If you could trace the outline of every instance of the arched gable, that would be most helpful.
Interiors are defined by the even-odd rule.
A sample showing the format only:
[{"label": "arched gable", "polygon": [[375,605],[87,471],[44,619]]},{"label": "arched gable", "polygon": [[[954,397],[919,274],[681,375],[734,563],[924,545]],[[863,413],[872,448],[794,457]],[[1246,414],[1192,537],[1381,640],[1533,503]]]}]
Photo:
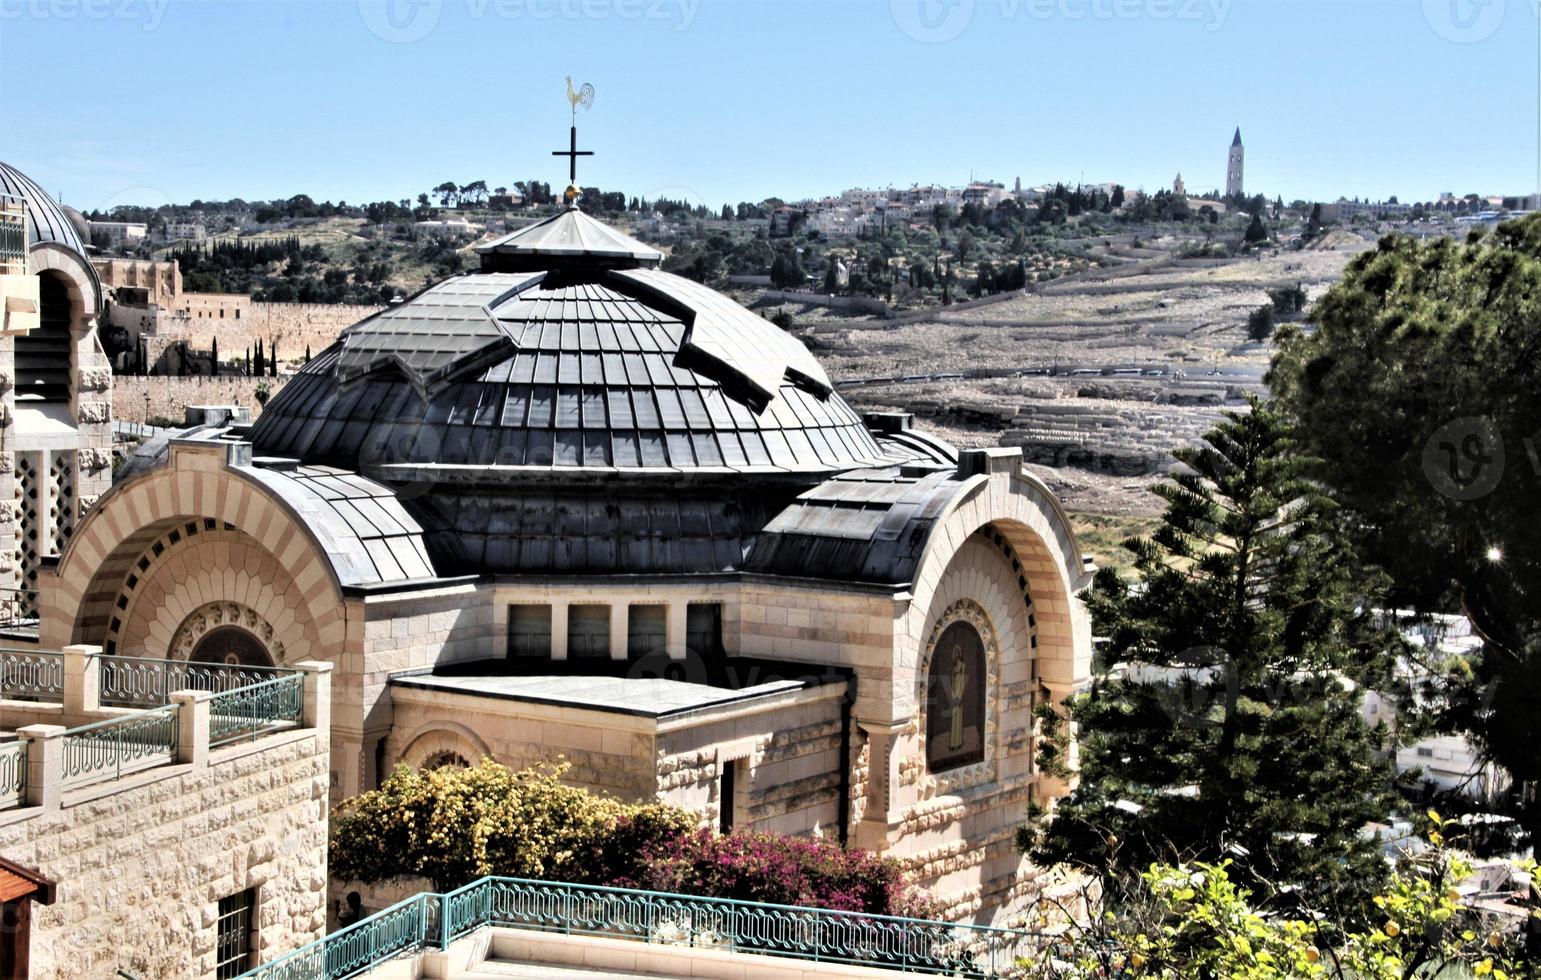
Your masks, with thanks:
[{"label": "arched gable", "polygon": [[[329,649],[341,649],[344,636],[341,583],[314,531],[276,494],[225,463],[227,444],[213,443],[206,446],[174,445],[169,465],[157,467],[112,488],[88,514],[60,558],[52,588],[43,588],[42,639],[46,645],[62,646],[106,630],[122,587],[137,564],[163,539],[175,534],[186,536],[186,525],[230,527],[257,543],[291,579],[298,608],[312,626],[320,649],[307,652],[314,657]],[[201,567],[195,572],[223,575],[225,570]]]}]

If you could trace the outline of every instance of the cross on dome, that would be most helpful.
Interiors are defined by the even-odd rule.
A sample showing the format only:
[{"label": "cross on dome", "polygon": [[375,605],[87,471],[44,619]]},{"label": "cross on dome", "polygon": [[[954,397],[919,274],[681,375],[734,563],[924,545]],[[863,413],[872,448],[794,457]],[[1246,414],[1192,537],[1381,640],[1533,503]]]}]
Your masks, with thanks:
[{"label": "cross on dome", "polygon": [[577,200],[581,193],[577,185],[576,176],[576,165],[578,156],[592,156],[594,151],[578,150],[576,131],[576,112],[579,107],[586,109],[591,107],[595,93],[593,86],[585,82],[577,91],[573,88],[571,76],[567,76],[567,96],[571,109],[570,144],[567,150],[552,151],[552,156],[567,156],[569,160],[569,186],[564,193],[564,200],[569,208],[577,208]]}]

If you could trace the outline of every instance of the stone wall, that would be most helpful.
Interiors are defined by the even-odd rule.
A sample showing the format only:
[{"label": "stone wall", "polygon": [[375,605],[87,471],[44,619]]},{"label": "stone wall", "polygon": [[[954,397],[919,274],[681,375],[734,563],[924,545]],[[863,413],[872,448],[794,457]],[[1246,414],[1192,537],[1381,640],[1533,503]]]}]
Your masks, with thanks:
[{"label": "stone wall", "polygon": [[34,978],[108,977],[120,969],[141,977],[204,977],[214,975],[217,901],[251,887],[257,890],[255,941],[257,961],[269,960],[323,935],[328,814],[326,791],[328,747],[325,731],[307,730],[213,750],[206,763],[165,766],[64,794],[62,805],[0,811],[0,853],[57,881],[56,904],[34,907],[31,943]]},{"label": "stone wall", "polygon": [[343,329],[379,311],[381,307],[340,304],[314,304],[253,302],[247,296],[183,293],[179,305],[189,311],[186,317],[163,318],[159,327],[161,336],[186,341],[195,349],[208,350],[214,336],[218,334],[222,358],[229,359],[242,355],[260,339],[266,349],[276,343],[280,364],[302,361],[307,345],[315,355],[335,342]]},{"label": "stone wall", "polygon": [[716,827],[724,802],[719,791],[724,766],[738,765],[738,797],[733,826],[790,835],[820,833],[833,838],[838,832],[841,804],[841,707],[848,685],[834,683],[776,699],[772,704],[716,711],[706,717],[662,721],[656,749],[658,797],[703,814],[704,822]]},{"label": "stone wall", "polygon": [[180,423],[184,417],[184,407],[195,404],[240,405],[248,408],[254,421],[260,414],[261,408],[254,395],[258,385],[265,382],[274,395],[288,382],[288,376],[282,375],[276,378],[198,377],[146,377],[121,375],[113,378],[114,416],[119,419],[136,422],[147,422],[146,397],[148,393],[148,417],[170,418]]}]

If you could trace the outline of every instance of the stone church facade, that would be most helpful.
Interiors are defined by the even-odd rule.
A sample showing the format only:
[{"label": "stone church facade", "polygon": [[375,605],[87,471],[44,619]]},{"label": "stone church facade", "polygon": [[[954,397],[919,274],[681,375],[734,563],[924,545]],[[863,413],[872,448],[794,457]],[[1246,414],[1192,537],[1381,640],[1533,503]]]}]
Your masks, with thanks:
[{"label": "stone church facade", "polygon": [[203,425],[141,447],[69,539],[56,565],[40,569],[42,647],[95,643],[111,655],[263,665],[332,663],[330,796],[336,802],[373,787],[392,766],[566,761],[571,781],[632,799],[659,798],[697,809],[704,824],[830,836],[895,857],[958,919],[998,921],[1035,889],[1034,873],[1012,844],[1030,802],[1048,802],[1065,788],[1035,769],[1035,706],[1060,701],[1089,676],[1089,623],[1075,595],[1088,581],[1064,511],[1013,450],[960,450],[913,429],[907,415],[857,416],[802,344],[727,298],[659,269],[661,255],[584,215],[576,207],[482,248],[483,270],[447,281],[349,328],[273,398],[258,422]]}]

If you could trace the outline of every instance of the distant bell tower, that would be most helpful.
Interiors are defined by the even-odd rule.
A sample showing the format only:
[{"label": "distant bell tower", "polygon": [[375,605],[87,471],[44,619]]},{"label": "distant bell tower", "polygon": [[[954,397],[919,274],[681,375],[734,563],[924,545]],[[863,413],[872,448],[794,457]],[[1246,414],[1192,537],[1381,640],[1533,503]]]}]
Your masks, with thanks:
[{"label": "distant bell tower", "polygon": [[1229,150],[1226,185],[1226,192],[1227,196],[1243,194],[1244,180],[1244,148],[1238,126]]},{"label": "distant bell tower", "polygon": [[1180,172],[1178,172],[1173,183],[1173,194],[1180,197],[1186,195],[1185,183]]}]

